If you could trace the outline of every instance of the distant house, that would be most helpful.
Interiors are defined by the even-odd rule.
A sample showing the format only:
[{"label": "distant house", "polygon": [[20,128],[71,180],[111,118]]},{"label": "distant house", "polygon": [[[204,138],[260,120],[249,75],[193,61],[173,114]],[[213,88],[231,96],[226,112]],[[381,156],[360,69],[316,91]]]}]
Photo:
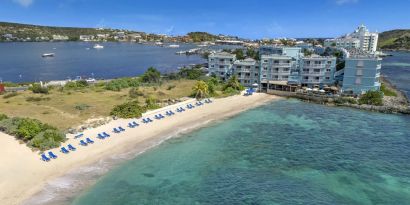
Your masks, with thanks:
[{"label": "distant house", "polygon": [[94,39],[94,36],[92,35],[80,35],[79,38],[81,41],[90,41]]},{"label": "distant house", "polygon": [[3,37],[9,39],[13,38],[13,35],[11,34],[4,34]]},{"label": "distant house", "polygon": [[5,92],[5,88],[4,84],[0,84],[0,93]]}]

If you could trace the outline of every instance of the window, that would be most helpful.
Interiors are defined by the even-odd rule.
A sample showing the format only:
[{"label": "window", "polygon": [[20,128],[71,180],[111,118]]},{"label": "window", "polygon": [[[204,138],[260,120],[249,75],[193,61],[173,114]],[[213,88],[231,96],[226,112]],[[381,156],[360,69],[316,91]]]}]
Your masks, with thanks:
[{"label": "window", "polygon": [[333,63],[331,61],[327,61],[328,65],[329,64]]},{"label": "window", "polygon": [[258,75],[258,73],[255,73],[254,76],[257,77]]},{"label": "window", "polygon": [[250,66],[246,66],[246,69],[250,69],[251,67]]},{"label": "window", "polygon": [[307,80],[310,78],[308,76],[304,76],[304,79]]},{"label": "window", "polygon": [[289,64],[291,62],[288,60],[285,62]]},{"label": "window", "polygon": [[320,77],[315,77],[315,80],[320,80]]},{"label": "window", "polygon": [[237,69],[241,69],[241,66],[237,66]]},{"label": "window", "polygon": [[320,69],[314,69],[315,74],[316,73],[320,73]]},{"label": "window", "polygon": [[330,77],[327,77],[324,79],[329,80],[330,80]]},{"label": "window", "polygon": [[330,72],[332,70],[330,69],[326,69],[327,72]]},{"label": "window", "polygon": [[268,61],[269,60],[264,60],[264,63],[267,63]]},{"label": "window", "polygon": [[263,68],[266,72],[268,68],[266,67]]},{"label": "window", "polygon": [[264,74],[263,77],[266,78],[266,74]]},{"label": "window", "polygon": [[213,63],[214,59],[213,58],[210,59]]},{"label": "window", "polygon": [[278,79],[278,76],[276,75],[272,77],[275,79]]},{"label": "window", "polygon": [[277,72],[279,71],[279,68],[277,68],[273,69]]},{"label": "window", "polygon": [[285,72],[289,71],[289,68],[284,68],[283,71],[287,71]]},{"label": "window", "polygon": [[220,75],[224,75],[224,72],[220,72]]},{"label": "window", "polygon": [[361,84],[361,77],[357,77],[355,81],[355,84],[359,84],[357,85]]},{"label": "window", "polygon": [[282,76],[282,79],[288,79],[288,76]]},{"label": "window", "polygon": [[223,66],[219,66],[219,68],[226,68]]},{"label": "window", "polygon": [[279,60],[275,60],[274,62],[275,64],[279,64]]},{"label": "window", "polygon": [[214,65],[211,65],[211,68],[214,68]]}]

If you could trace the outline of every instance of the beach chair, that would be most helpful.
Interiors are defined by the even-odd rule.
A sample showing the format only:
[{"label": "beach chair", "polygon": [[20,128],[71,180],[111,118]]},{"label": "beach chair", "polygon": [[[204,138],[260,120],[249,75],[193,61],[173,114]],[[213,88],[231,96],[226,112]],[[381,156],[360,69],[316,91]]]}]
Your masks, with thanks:
[{"label": "beach chair", "polygon": [[105,136],[103,134],[99,133],[97,137],[97,138],[101,139],[105,139]]},{"label": "beach chair", "polygon": [[180,107],[181,111],[184,112],[186,110],[184,108]]},{"label": "beach chair", "polygon": [[195,103],[197,104],[195,105],[200,106],[201,105],[199,101]]},{"label": "beach chair", "polygon": [[188,104],[187,107],[188,109],[192,109],[193,108],[191,104]]},{"label": "beach chair", "polygon": [[120,126],[117,128],[121,131],[125,131],[125,129]]},{"label": "beach chair", "polygon": [[161,114],[157,115],[161,118],[165,118],[165,116]]},{"label": "beach chair", "polygon": [[141,121],[144,123],[148,123],[148,122],[145,118]]},{"label": "beach chair", "polygon": [[57,154],[56,156],[52,151],[49,151],[48,154],[50,158],[55,159],[57,158]]},{"label": "beach chair", "polygon": [[133,121],[132,123],[134,127],[135,126],[136,128],[136,126],[140,126],[139,125],[137,122]]},{"label": "beach chair", "polygon": [[85,146],[89,145],[83,140],[81,140],[80,143],[80,145]]},{"label": "beach chair", "polygon": [[44,153],[42,154],[41,155],[41,160],[42,160],[46,162],[50,161],[50,157],[49,159]]},{"label": "beach chair", "polygon": [[69,150],[74,151],[76,150],[76,148],[70,144],[68,146]]},{"label": "beach chair", "polygon": [[166,111],[166,115],[169,116],[173,115],[171,114],[170,111]]},{"label": "beach chair", "polygon": [[120,133],[121,131],[116,128],[113,128],[113,132],[116,133]]},{"label": "beach chair", "polygon": [[128,123],[128,127],[132,128],[136,127],[131,123],[132,122]]},{"label": "beach chair", "polygon": [[111,136],[107,133],[105,132],[101,133],[105,136],[103,137],[109,137]]},{"label": "beach chair", "polygon": [[65,147],[61,147],[61,150],[60,151],[65,154],[68,154],[69,152]]},{"label": "beach chair", "polygon": [[158,115],[155,115],[154,118],[159,120],[160,119],[162,118]]},{"label": "beach chair", "polygon": [[86,142],[92,144],[95,142],[89,138],[86,138]]},{"label": "beach chair", "polygon": [[148,123],[149,122],[153,122],[153,120],[149,118],[147,118]]},{"label": "beach chair", "polygon": [[176,110],[177,112],[181,112],[183,111],[179,109],[181,108],[177,108]]}]

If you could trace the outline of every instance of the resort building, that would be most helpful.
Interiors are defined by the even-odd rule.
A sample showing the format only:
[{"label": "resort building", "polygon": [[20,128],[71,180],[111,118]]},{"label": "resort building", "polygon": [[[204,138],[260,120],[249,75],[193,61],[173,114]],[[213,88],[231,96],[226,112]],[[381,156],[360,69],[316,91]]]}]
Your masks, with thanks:
[{"label": "resort building", "polygon": [[259,49],[259,54],[262,55],[272,55],[270,54],[280,55],[289,56],[297,60],[302,56],[302,51],[301,53],[302,48],[298,47],[287,47],[269,46],[261,46]]},{"label": "resort building", "polygon": [[375,55],[371,55],[367,54],[368,55],[358,54],[351,54],[345,61],[345,66],[344,71],[342,91],[345,92],[351,92],[355,94],[361,94],[367,91],[372,90],[380,90],[381,82],[380,84],[381,59]]},{"label": "resort building", "polygon": [[288,81],[289,77],[291,73],[291,70],[294,65],[294,61],[292,61],[292,57],[283,55],[273,54],[269,54],[271,55],[261,55],[260,72],[260,82],[275,81]]},{"label": "resort building", "polygon": [[314,85],[330,85],[335,83],[334,75],[336,70],[336,57],[313,55],[312,56],[308,56],[301,58],[300,84],[309,86]]},{"label": "resort building", "polygon": [[215,75],[220,78],[224,80],[228,78],[232,74],[232,70],[233,64],[236,59],[236,55],[225,52],[219,52],[217,53],[213,53],[209,55],[208,60],[208,66],[209,72],[211,75]]},{"label": "resort building", "polygon": [[378,38],[378,33],[376,32],[369,32],[369,31],[364,25],[360,25],[354,32],[342,37],[334,39],[327,39],[324,43],[325,47],[335,47],[349,49],[354,49],[356,48],[362,50],[363,52],[372,53],[376,52],[377,48]]},{"label": "resort building", "polygon": [[259,85],[259,62],[251,58],[246,58],[248,59],[240,60],[236,60],[233,65],[233,72],[238,78],[239,82],[243,85],[247,87],[253,87],[251,86],[255,83]]}]

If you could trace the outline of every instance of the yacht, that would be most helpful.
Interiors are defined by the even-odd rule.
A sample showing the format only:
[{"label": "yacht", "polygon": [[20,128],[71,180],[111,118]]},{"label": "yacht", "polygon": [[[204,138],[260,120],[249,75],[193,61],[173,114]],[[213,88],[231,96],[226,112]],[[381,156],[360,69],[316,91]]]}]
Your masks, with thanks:
[{"label": "yacht", "polygon": [[179,48],[181,46],[176,44],[172,44],[168,46],[170,47],[168,48]]},{"label": "yacht", "polygon": [[103,49],[104,47],[104,46],[97,44],[96,44],[92,47],[95,49]]},{"label": "yacht", "polygon": [[55,54],[53,53],[46,53],[42,54],[42,57],[54,57]]}]

